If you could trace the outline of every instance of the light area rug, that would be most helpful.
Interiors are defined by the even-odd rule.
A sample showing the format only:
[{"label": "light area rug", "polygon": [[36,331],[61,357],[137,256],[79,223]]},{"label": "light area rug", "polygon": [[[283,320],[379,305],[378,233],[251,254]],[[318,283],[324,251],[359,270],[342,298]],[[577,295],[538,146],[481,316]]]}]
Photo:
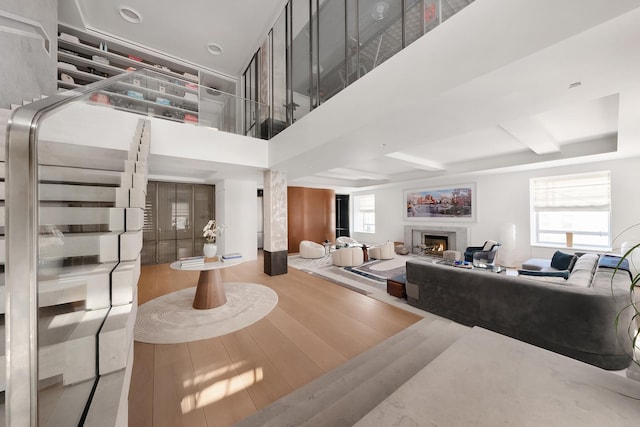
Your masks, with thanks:
[{"label": "light area rug", "polygon": [[406,261],[413,258],[412,256],[398,256],[390,260],[372,260],[356,268],[359,270],[366,271],[370,271],[375,278],[370,278],[352,271],[355,268],[346,268],[333,266],[331,256],[327,256],[315,259],[308,259],[302,258],[298,255],[293,255],[288,258],[289,266],[314,274],[319,275],[329,280],[358,292],[365,294],[380,293],[386,293],[386,278],[388,274],[393,275],[397,274],[399,269],[403,269]]},{"label": "light area rug", "polygon": [[[347,271],[340,267],[333,266],[331,256],[327,256],[316,259],[306,259],[302,258],[298,255],[290,255],[288,258],[288,265],[299,270],[315,275],[356,292],[366,295],[369,297],[424,317],[428,313],[422,310],[407,304],[406,300],[389,295],[386,291],[386,283],[381,283]],[[398,255],[394,259],[375,263],[371,267],[377,266],[382,271],[389,271],[406,264],[406,261],[412,259],[425,259],[414,255]]]},{"label": "light area rug", "polygon": [[223,335],[239,330],[252,324],[266,316],[276,305],[278,301],[277,293],[268,287],[253,283],[231,282],[225,282],[224,286],[227,299],[227,303],[222,306],[206,310],[196,310],[192,306],[196,288],[191,287],[155,298],[141,305],[138,310],[134,334],[135,341],[156,344],[170,344],[181,343],[211,338]]}]

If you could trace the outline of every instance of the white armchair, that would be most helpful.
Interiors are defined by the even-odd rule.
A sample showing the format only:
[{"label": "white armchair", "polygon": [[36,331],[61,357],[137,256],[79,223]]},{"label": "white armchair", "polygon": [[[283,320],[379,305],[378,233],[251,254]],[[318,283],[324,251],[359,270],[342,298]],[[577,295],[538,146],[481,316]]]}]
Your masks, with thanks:
[{"label": "white armchair", "polygon": [[348,247],[336,249],[332,254],[332,259],[333,265],[340,266],[358,266],[364,264],[364,256],[363,252],[362,247]]},{"label": "white armchair", "polygon": [[389,241],[388,242],[377,244],[368,248],[368,253],[370,258],[381,260],[391,259],[394,258],[394,243]]},{"label": "white armchair", "polygon": [[355,245],[359,244],[356,240],[350,237],[346,236],[341,236],[336,239],[336,246],[343,245]]},{"label": "white armchair", "polygon": [[316,243],[312,241],[302,240],[299,245],[299,254],[301,258],[320,258],[325,256],[325,248],[323,245]]}]

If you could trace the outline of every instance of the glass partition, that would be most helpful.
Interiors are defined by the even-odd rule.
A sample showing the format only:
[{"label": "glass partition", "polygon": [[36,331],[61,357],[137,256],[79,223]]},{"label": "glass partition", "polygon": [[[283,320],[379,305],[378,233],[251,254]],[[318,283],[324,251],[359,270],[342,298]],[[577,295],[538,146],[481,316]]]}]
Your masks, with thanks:
[{"label": "glass partition", "polygon": [[403,0],[359,0],[359,41],[361,45],[360,50],[360,64],[364,72],[369,72],[395,54],[403,48],[403,23],[402,19],[403,11]]},{"label": "glass partition", "polygon": [[258,86],[259,94],[258,99],[259,119],[258,121],[259,125],[260,139],[271,139],[270,118],[270,112],[269,108],[263,108],[270,104],[272,91],[271,76],[271,54],[272,48],[271,31],[259,51],[259,65]]},{"label": "glass partition", "polygon": [[[113,117],[95,113],[93,103],[104,99],[108,83],[101,82],[80,91],[70,91],[16,110],[9,123],[7,137],[5,187],[6,234],[5,281],[3,289],[8,300],[4,329],[7,344],[6,413],[11,425],[39,425],[44,426],[81,425],[99,375],[98,335],[111,307],[109,275],[118,263],[118,236],[124,232],[124,207],[118,209],[115,186],[119,183],[127,153],[84,146],[78,149],[79,141],[100,138],[126,137],[125,148],[138,128],[137,116],[114,128]],[[118,76],[111,82],[123,86],[125,78]],[[69,138],[60,139],[62,132]]]},{"label": "glass partition", "polygon": [[344,0],[325,0],[319,8],[319,30],[318,66],[316,71],[319,75],[319,82],[318,93],[320,104],[326,101],[346,87],[346,6]]},{"label": "glass partition", "polygon": [[311,44],[313,27],[310,20],[311,14],[310,3],[306,1],[292,2],[291,6],[292,10],[292,33],[291,58],[293,113],[293,120],[294,122],[311,111],[312,105],[313,92],[311,62]]},{"label": "glass partition", "polygon": [[[259,69],[260,91],[272,90],[270,104],[272,108],[271,121],[262,121],[260,135],[272,137],[338,93],[347,86],[363,76],[410,44],[474,1],[472,0],[295,0],[290,0],[276,22],[260,50],[260,57],[271,62],[263,62]],[[271,52],[266,52],[265,46],[271,47]],[[265,98],[261,96],[259,100],[263,103]]]},{"label": "glass partition", "polygon": [[[257,66],[252,62],[250,77],[247,81],[250,97],[242,98],[213,88],[201,86],[191,82],[174,78],[149,70],[144,70],[123,75],[122,79],[97,92],[91,94],[89,102],[98,105],[109,106],[115,109],[180,122],[213,128],[230,133],[245,134],[245,127],[254,128],[258,110],[269,111],[268,105],[258,103],[256,90]],[[243,113],[239,115],[238,104],[239,99],[245,107]],[[250,136],[259,137],[258,133],[251,132]]]},{"label": "glass partition", "polygon": [[[145,201],[147,164],[141,147],[149,138],[144,128],[150,117],[232,131],[241,129],[237,105],[248,101],[229,94],[178,80],[167,80],[151,70],[119,75],[81,88],[63,92],[15,110],[7,127],[4,173],[4,215],[0,215],[6,250],[0,252],[0,262],[5,276],[0,291],[8,304],[0,306],[0,327],[6,344],[1,359],[8,365],[6,380],[0,383],[6,404],[1,408],[12,425],[68,426],[81,425],[93,416],[92,406],[111,393],[100,391],[100,377],[124,374],[128,359],[123,339],[101,347],[101,333],[114,309],[132,304],[134,281],[123,292],[124,280],[112,281],[112,276],[120,267],[131,273],[139,259],[143,240],[155,239],[161,244],[170,237],[174,243],[167,260],[194,254],[194,227],[204,219],[194,217],[194,207],[204,203],[201,190],[195,194],[191,185],[176,184],[172,193],[161,188],[146,197],[159,197],[171,206],[171,217],[156,215],[149,221],[156,229],[143,229],[142,212],[149,200]],[[254,111],[268,108],[255,103]],[[112,295],[116,282],[120,291]]]},{"label": "glass partition", "polygon": [[271,135],[274,136],[286,128],[290,123],[289,114],[287,78],[288,74],[287,69],[287,52],[288,48],[287,35],[287,14],[288,8],[285,8],[273,27],[272,34],[272,55],[273,59],[272,64],[272,108]]}]

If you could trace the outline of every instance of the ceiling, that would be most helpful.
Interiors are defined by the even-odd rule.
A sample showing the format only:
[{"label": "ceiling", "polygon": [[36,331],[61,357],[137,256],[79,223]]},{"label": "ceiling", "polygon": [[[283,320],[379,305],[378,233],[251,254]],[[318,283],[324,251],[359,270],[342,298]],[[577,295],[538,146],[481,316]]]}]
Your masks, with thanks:
[{"label": "ceiling", "polygon": [[[100,0],[59,0],[59,21],[65,24],[103,34],[163,53],[197,66],[236,78],[247,65],[251,57],[265,38],[272,25],[284,7],[286,0],[193,0],[179,2],[168,0]],[[123,18],[118,9],[122,7],[126,7],[136,12],[141,18],[141,23],[132,23]],[[208,43],[217,43],[223,50],[221,55],[213,55],[207,50]]]},{"label": "ceiling", "polygon": [[[640,155],[640,50],[636,49],[640,34],[640,0],[621,0],[603,7],[600,0],[551,0],[525,1],[478,0],[341,92],[270,141],[270,166],[287,172],[291,185],[319,186],[353,190],[399,182],[504,170],[518,170]],[[80,20],[85,27],[122,38],[198,65],[238,77],[282,9],[284,0],[191,1],[188,8],[165,0],[129,0],[125,2],[78,0],[60,0],[60,21],[70,24]],[[221,170],[220,166],[185,160],[179,164],[163,158],[149,166],[157,176],[190,178],[194,171]],[[116,6],[128,5],[143,17],[143,23],[132,25],[120,17]],[[226,167],[226,173],[215,174],[215,180],[241,173],[260,180],[261,172]],[[220,44],[225,53],[214,57],[206,51],[209,41]]]}]

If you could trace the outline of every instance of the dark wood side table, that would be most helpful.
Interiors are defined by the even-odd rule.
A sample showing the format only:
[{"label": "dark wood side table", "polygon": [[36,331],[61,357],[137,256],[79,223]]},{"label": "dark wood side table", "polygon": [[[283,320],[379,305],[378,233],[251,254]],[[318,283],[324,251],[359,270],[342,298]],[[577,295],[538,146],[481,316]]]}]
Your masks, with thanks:
[{"label": "dark wood side table", "polygon": [[210,309],[224,305],[227,301],[221,276],[219,269],[230,267],[236,265],[241,264],[243,260],[224,261],[219,261],[211,262],[207,262],[200,266],[188,267],[181,267],[179,260],[170,265],[170,268],[182,271],[200,271],[200,273],[193,304],[193,309]]},{"label": "dark wood side table", "polygon": [[363,262],[368,262],[369,260],[368,250],[368,246],[366,244],[362,244],[361,247],[362,247],[363,255]]},{"label": "dark wood side table", "polygon": [[407,299],[406,290],[406,277],[405,273],[400,275],[397,275],[387,279],[387,293],[398,298]]}]

